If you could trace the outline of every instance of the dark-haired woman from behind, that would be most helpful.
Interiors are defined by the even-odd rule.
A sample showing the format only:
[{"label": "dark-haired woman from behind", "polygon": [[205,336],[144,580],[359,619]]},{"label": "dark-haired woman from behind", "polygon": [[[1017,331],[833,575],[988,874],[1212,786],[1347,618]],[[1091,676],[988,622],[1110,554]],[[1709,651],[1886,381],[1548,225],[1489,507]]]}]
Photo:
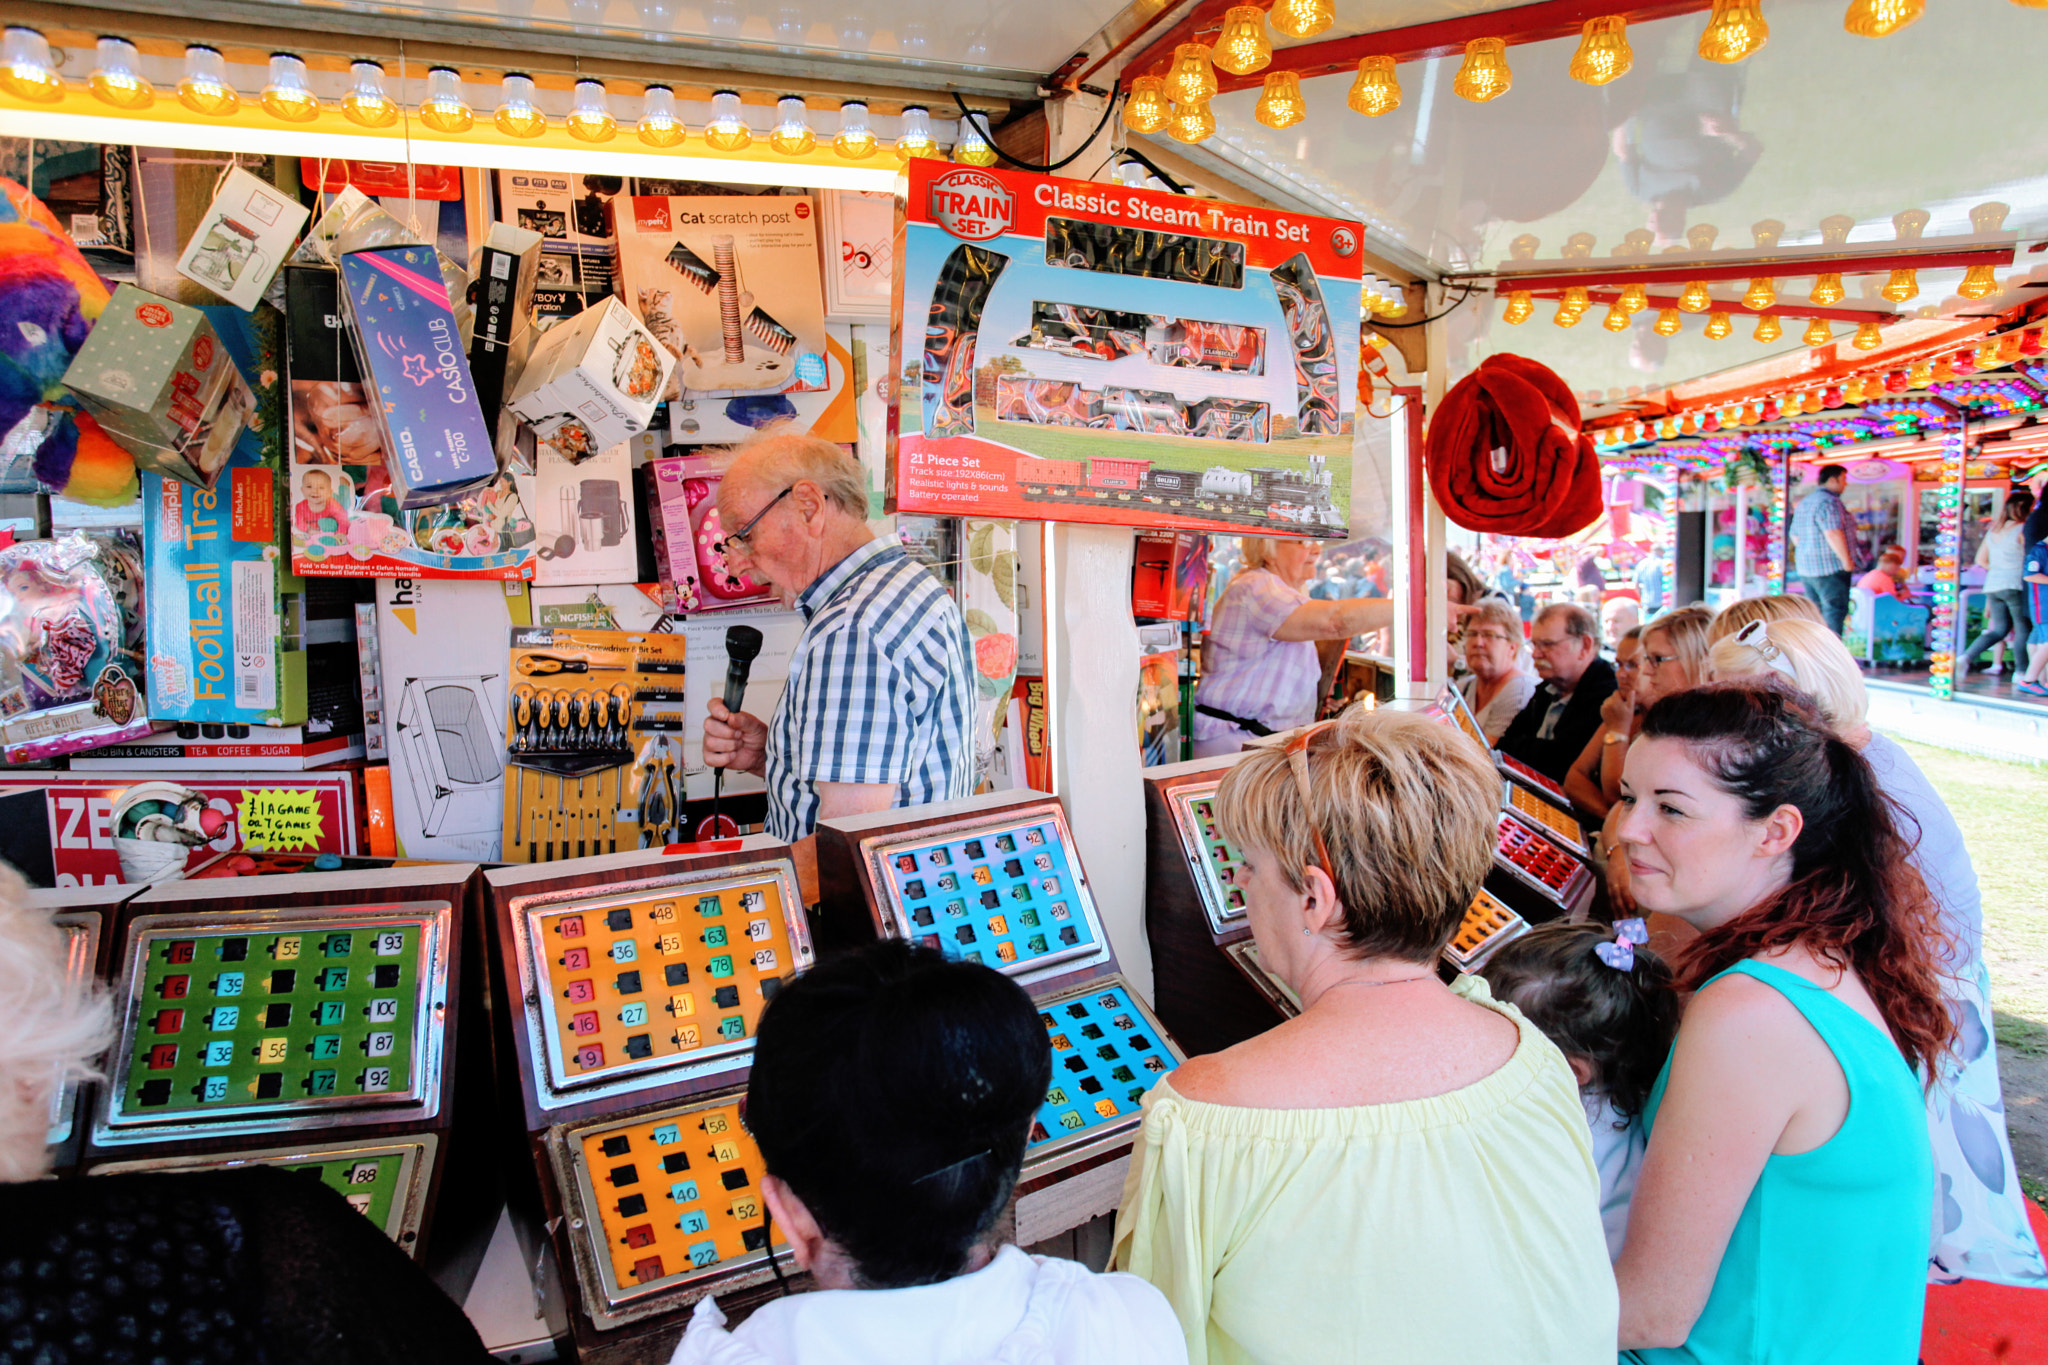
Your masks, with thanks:
[{"label": "dark-haired woman from behind", "polygon": [[1131,1274],[1094,1275],[1075,1262],[1032,1256],[1000,1241],[997,1225],[1016,1183],[1031,1123],[1050,1083],[1050,1050],[1043,1020],[1022,987],[997,972],[900,941],[885,941],[826,960],[787,986],[765,1010],[759,1026],[744,1118],[767,1167],[762,1190],[775,1233],[820,1288],[768,1303],[732,1332],[713,1300],[701,1300],[671,1365],[949,1365],[1001,1361],[1033,1365],[1187,1365],[1179,1322],[1160,1291]]},{"label": "dark-haired woman from behind", "polygon": [[1676,963],[1681,985],[1696,989],[1647,1109],[1649,1144],[1617,1265],[1624,1359],[1647,1365],[1777,1361],[1912,1362],[1919,1348],[1933,1194],[1932,1161],[1918,1068],[1929,1067],[1948,1046],[1951,1027],[1936,978],[1940,933],[1931,899],[1865,759],[1832,731],[1805,696],[1774,683],[1722,683],[1667,696],[1648,711],[1626,761],[1617,831],[1639,904],[1684,918],[1701,932]]},{"label": "dark-haired woman from behind", "polygon": [[1610,1258],[1619,1255],[1647,1141],[1643,1116],[1651,1090],[1668,1055],[1680,1012],[1670,967],[1646,945],[1649,935],[1642,919],[1625,919],[1612,927],[1589,922],[1544,924],[1497,949],[1480,969],[1497,999],[1514,1005],[1561,1050],[1575,1075],[1586,1114],[1595,1167],[1600,1177],[1600,1210]]}]

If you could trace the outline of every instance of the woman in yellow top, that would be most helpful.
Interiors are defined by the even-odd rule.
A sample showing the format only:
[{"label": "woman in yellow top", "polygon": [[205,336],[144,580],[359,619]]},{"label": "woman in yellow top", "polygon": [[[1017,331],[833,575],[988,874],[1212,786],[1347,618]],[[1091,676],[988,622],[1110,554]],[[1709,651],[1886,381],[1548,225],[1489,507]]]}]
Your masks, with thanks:
[{"label": "woman in yellow top", "polygon": [[1115,1261],[1163,1290],[1186,1332],[1191,1365],[1305,1365],[1309,1362],[1517,1361],[1538,1365],[1608,1365],[1616,1356],[1617,1299],[1598,1210],[1598,1181],[1574,1076],[1558,1048],[1472,976],[1446,988],[1434,970],[1491,863],[1499,778],[1464,735],[1410,714],[1380,711],[1309,728],[1282,749],[1255,750],[1228,774],[1219,793],[1219,830],[1245,854],[1239,878],[1262,962],[1302,999],[1301,1015],[1230,1050],[1192,1059],[1152,1089],[1117,1222]]}]

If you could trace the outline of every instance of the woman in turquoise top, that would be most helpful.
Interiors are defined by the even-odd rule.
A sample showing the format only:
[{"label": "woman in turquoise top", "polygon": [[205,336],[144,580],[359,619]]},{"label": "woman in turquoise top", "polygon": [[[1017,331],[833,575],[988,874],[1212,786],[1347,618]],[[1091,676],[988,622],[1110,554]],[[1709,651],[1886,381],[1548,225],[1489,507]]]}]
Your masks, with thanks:
[{"label": "woman in turquoise top", "polygon": [[1866,760],[1829,730],[1809,699],[1781,683],[1750,681],[1699,688],[1662,699],[1644,718],[1625,765],[1617,838],[1641,906],[1680,916],[1702,932],[1678,962],[1681,978],[1698,986],[1648,1108],[1649,1144],[1617,1264],[1622,1358],[1640,1364],[1913,1365],[1919,1350],[1933,1196],[1931,1155],[1918,1074],[1949,1044],[1950,1022],[1937,985],[1938,920]]}]

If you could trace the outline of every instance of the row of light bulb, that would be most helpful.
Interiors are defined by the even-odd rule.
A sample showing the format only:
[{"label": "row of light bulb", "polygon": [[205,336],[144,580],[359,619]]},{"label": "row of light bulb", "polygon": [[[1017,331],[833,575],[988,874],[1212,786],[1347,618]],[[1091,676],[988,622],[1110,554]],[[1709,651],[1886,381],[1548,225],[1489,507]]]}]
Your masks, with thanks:
[{"label": "row of light bulb", "polygon": [[[45,36],[28,27],[9,27],[0,64],[0,89],[29,102],[55,103],[64,92]],[[94,96],[108,105],[133,112],[153,105],[156,90],[139,72],[135,44],[117,37],[101,37],[88,85]],[[218,48],[188,45],[176,99],[188,109],[207,117],[228,117],[238,111],[242,98],[228,80],[225,61]],[[279,52],[269,58],[269,78],[258,99],[262,109],[284,122],[303,123],[316,119],[322,105],[307,84],[307,65],[298,55]],[[478,116],[463,96],[461,75],[453,68],[438,66],[428,70],[426,95],[416,111],[420,122],[436,132],[457,136],[472,129]],[[374,130],[396,125],[402,109],[384,88],[384,69],[377,61],[352,62],[349,87],[340,104],[346,119]],[[508,73],[502,78],[499,104],[489,117],[500,133],[517,138],[540,137],[550,121],[534,102],[535,84],[525,73]],[[565,127],[571,136],[593,144],[611,141],[620,132],[602,81],[578,79]],[[643,144],[664,149],[682,144],[687,134],[670,87],[655,83],[644,88],[642,111],[632,130]],[[755,140],[737,92],[726,90],[712,95],[712,117],[701,134],[708,147],[725,152],[743,151]],[[840,106],[838,131],[830,143],[837,156],[856,161],[873,157],[884,145],[869,124],[867,103],[849,100]],[[790,96],[777,101],[777,121],[766,140],[775,152],[796,157],[812,151],[818,141],[801,98]],[[892,149],[900,161],[941,155],[927,108],[905,107]],[[962,118],[952,159],[977,166],[994,165],[997,155],[971,118]]]},{"label": "row of light bulb", "polygon": [[[1243,3],[1227,10],[1215,41],[1178,44],[1166,75],[1134,77],[1124,113],[1125,126],[1143,135],[1163,131],[1184,142],[1199,142],[1215,130],[1208,103],[1218,92],[1217,69],[1242,78],[1270,66],[1275,52],[1265,26],[1296,40],[1316,35],[1335,22],[1334,0],[1275,0],[1269,10]],[[1712,15],[1697,44],[1700,58],[1724,64],[1741,62],[1765,45],[1770,32],[1759,0],[1714,0]],[[1586,20],[1568,72],[1574,80],[1601,87],[1627,73],[1634,63],[1624,15],[1605,15]],[[1452,86],[1457,96],[1483,104],[1509,92],[1514,82],[1503,37],[1484,37],[1468,41]],[[1366,117],[1379,117],[1400,108],[1402,92],[1392,55],[1371,55],[1360,60],[1346,104]],[[1844,30],[1861,37],[1884,37],[1922,18],[1925,0],[1852,0],[1844,18]],[[1307,116],[1296,72],[1267,73],[1253,117],[1270,128],[1285,129]],[[2048,0],[2012,0],[2025,8],[2048,8]]]}]

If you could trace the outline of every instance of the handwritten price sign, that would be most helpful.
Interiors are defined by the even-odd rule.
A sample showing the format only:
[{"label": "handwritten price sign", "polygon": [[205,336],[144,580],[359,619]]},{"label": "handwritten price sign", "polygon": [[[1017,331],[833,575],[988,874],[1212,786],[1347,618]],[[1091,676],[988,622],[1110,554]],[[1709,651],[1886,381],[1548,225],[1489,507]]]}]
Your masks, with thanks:
[{"label": "handwritten price sign", "polygon": [[237,807],[242,846],[251,850],[290,852],[313,849],[319,846],[323,832],[318,793],[314,790],[276,789],[247,790]]}]

